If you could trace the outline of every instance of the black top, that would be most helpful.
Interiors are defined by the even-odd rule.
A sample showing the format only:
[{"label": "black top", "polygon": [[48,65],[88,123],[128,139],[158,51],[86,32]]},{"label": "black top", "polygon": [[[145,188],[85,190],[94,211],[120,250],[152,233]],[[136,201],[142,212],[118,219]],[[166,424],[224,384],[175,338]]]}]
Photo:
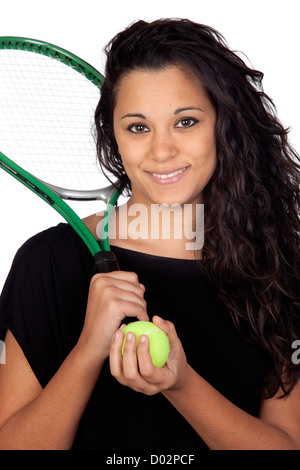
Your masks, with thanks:
[{"label": "black top", "polygon": [[[146,288],[145,295],[149,318],[156,314],[173,322],[190,364],[199,374],[236,405],[254,416],[259,415],[262,382],[268,368],[268,361],[258,346],[241,338],[236,331],[225,308],[217,299],[213,289],[203,272],[201,262],[194,260],[180,260],[149,255],[112,246],[122,270],[134,271]],[[48,383],[77,341],[83,326],[89,285],[93,268],[93,259],[85,245],[69,225],[60,224],[33,237],[24,244],[17,253],[0,299],[0,339],[4,339],[6,328],[10,329],[21,347],[35,375],[43,388]],[[167,450],[172,451],[206,449],[206,445],[192,428],[162,394],[148,396],[136,392],[120,384],[111,376],[107,360],[81,422],[74,443],[74,449],[127,450]]]}]

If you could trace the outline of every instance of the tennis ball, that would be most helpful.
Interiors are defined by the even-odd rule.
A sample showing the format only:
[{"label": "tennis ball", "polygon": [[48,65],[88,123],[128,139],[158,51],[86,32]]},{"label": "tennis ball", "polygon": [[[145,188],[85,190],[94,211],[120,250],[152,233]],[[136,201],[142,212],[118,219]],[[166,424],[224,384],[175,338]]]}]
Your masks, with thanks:
[{"label": "tennis ball", "polygon": [[147,321],[137,321],[129,324],[123,329],[124,339],[122,347],[122,356],[126,339],[126,334],[130,332],[134,333],[138,344],[139,337],[142,335],[147,335],[149,339],[149,343],[150,353],[152,360],[154,366],[158,367],[162,367],[165,363],[168,357],[170,349],[169,341],[168,337],[165,332],[158,327],[154,323]]}]

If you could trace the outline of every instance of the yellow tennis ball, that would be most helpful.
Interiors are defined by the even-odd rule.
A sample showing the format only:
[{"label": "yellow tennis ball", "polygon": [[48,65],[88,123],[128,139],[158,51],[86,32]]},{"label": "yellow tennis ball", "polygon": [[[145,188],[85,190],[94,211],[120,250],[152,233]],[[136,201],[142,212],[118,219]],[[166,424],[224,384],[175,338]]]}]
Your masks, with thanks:
[{"label": "yellow tennis ball", "polygon": [[150,353],[152,360],[154,366],[158,367],[162,367],[165,363],[168,357],[170,350],[170,346],[168,337],[165,332],[158,327],[154,323],[147,321],[137,321],[129,324],[123,329],[124,339],[122,347],[122,356],[126,339],[126,334],[130,332],[134,333],[138,344],[139,338],[142,335],[147,335],[149,339],[149,343]]}]

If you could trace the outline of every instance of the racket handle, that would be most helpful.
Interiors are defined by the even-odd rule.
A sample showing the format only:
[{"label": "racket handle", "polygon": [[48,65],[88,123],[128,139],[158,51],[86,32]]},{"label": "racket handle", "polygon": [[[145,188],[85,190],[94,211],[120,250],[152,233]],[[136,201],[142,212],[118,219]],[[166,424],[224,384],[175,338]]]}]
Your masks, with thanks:
[{"label": "racket handle", "polygon": [[95,273],[111,272],[113,271],[120,270],[120,268],[116,257],[113,252],[109,251],[101,251],[97,253],[96,253],[94,257],[95,265]]}]

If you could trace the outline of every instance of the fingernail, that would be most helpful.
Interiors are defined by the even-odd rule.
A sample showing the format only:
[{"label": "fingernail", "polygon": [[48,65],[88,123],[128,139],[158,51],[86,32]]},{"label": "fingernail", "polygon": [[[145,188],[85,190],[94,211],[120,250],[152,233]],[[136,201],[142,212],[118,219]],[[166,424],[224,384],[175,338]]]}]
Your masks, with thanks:
[{"label": "fingernail", "polygon": [[126,339],[126,340],[131,341],[133,337],[133,333],[129,332],[128,334],[127,332]]},{"label": "fingernail", "polygon": [[115,333],[114,340],[118,340],[120,337],[120,332],[118,331]]}]

